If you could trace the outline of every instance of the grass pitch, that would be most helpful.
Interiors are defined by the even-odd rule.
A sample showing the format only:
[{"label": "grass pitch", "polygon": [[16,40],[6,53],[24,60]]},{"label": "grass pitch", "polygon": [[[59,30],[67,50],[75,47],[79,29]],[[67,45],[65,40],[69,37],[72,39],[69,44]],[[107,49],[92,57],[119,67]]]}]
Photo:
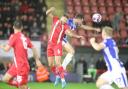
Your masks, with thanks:
[{"label": "grass pitch", "polygon": [[[46,82],[42,83],[32,82],[33,83],[29,83],[28,86],[32,89],[62,89],[61,86],[61,84],[60,84],[57,86],[55,88],[53,83]],[[67,89],[97,89],[95,85],[95,83],[68,83],[66,87],[64,88]],[[4,83],[0,82],[0,89],[18,89],[16,87],[10,86]],[[116,87],[115,86],[114,84],[115,89],[120,89]]]}]

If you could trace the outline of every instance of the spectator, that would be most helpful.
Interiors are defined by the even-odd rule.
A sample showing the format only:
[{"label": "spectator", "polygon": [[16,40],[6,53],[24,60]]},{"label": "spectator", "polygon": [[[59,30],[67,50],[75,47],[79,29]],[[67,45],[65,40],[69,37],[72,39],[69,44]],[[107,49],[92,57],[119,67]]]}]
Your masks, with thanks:
[{"label": "spectator", "polygon": [[119,25],[120,21],[123,16],[123,13],[121,12],[117,12],[114,16],[113,20],[112,21],[112,26],[114,30],[119,31]]}]

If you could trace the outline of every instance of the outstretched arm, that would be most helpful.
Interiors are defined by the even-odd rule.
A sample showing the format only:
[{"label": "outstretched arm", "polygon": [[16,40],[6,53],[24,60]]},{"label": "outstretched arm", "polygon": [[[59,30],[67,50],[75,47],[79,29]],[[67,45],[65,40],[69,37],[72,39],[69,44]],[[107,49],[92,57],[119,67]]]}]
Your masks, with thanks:
[{"label": "outstretched arm", "polygon": [[72,32],[72,31],[68,29],[69,30],[66,30],[65,34],[71,37],[80,38],[84,39],[84,37],[76,34]]},{"label": "outstretched arm", "polygon": [[95,40],[95,38],[91,38],[90,41],[90,42],[92,46],[95,50],[99,51],[103,49],[104,49],[105,46],[104,45],[101,41],[101,43],[97,43]]},{"label": "outstretched arm", "polygon": [[42,66],[41,61],[40,63],[39,55],[36,48],[33,47],[32,49],[34,58],[36,63],[37,67]]},{"label": "outstretched arm", "polygon": [[11,46],[7,44],[5,45],[0,45],[0,48],[7,52],[11,49]]},{"label": "outstretched arm", "polygon": [[99,32],[100,32],[100,29],[99,28],[95,28],[90,26],[84,25],[82,24],[80,27],[86,30],[93,30]]},{"label": "outstretched arm", "polygon": [[56,10],[54,9],[56,8],[52,7],[46,11],[46,15],[47,15],[52,18],[53,18],[54,14],[53,16],[53,12]]}]

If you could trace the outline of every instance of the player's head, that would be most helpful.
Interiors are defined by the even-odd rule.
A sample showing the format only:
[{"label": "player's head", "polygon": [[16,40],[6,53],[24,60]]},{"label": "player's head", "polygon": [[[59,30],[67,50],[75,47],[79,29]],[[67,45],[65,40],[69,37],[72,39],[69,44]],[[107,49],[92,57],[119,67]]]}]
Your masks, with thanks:
[{"label": "player's head", "polygon": [[66,23],[68,18],[68,17],[65,13],[60,19],[62,23]]},{"label": "player's head", "polygon": [[77,14],[74,19],[75,24],[77,25],[81,25],[83,21],[83,15],[81,14]]},{"label": "player's head", "polygon": [[17,20],[15,21],[14,21],[13,25],[13,29],[16,30],[20,30],[20,32],[23,28],[23,26],[22,21],[18,20]]},{"label": "player's head", "polygon": [[102,35],[103,39],[107,37],[112,37],[113,35],[113,29],[110,27],[106,26],[102,28]]}]

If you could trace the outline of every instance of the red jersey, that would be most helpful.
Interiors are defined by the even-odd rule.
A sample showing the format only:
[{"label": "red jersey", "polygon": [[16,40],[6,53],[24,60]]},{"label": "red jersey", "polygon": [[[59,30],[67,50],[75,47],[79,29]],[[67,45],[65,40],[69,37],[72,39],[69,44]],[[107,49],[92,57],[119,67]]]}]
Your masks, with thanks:
[{"label": "red jersey", "polygon": [[60,43],[60,41],[61,43],[64,36],[65,32],[68,28],[69,28],[67,24],[65,23],[66,24],[62,24],[58,17],[56,16],[53,17],[52,30],[49,37],[49,42],[56,44]]},{"label": "red jersey", "polygon": [[21,32],[17,32],[19,33],[12,34],[9,39],[9,45],[14,49],[14,53],[15,57],[14,56],[14,61],[16,65],[17,66],[23,65],[22,66],[24,65],[22,64],[28,65],[28,59],[27,50],[28,48],[32,48],[33,46],[29,38],[25,37]]}]

